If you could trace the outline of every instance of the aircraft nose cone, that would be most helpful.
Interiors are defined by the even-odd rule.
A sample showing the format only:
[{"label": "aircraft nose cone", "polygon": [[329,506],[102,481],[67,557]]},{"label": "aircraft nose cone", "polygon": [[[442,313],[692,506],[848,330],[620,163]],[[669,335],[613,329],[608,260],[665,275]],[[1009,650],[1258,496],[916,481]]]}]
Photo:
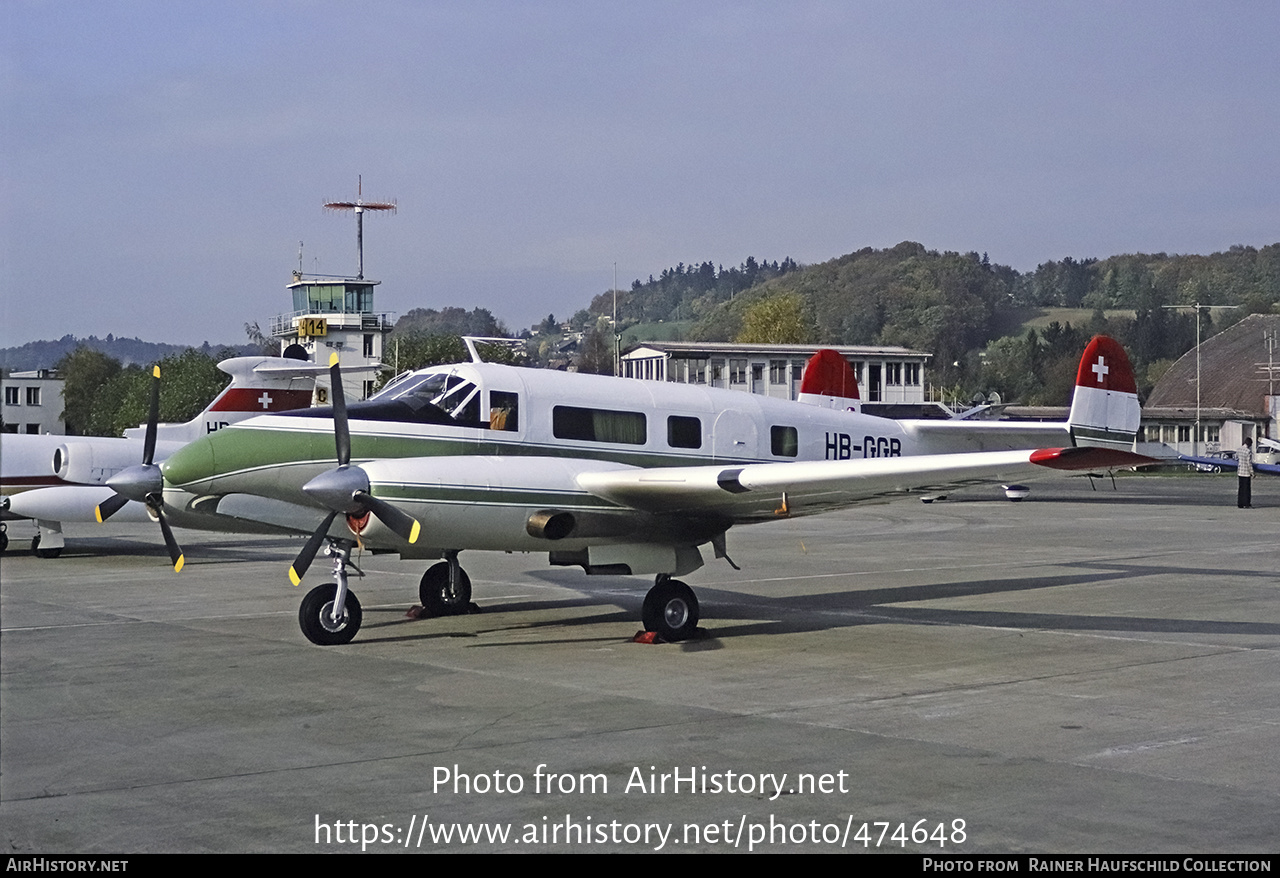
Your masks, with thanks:
[{"label": "aircraft nose cone", "polygon": [[159,467],[152,465],[137,465],[125,469],[108,479],[106,485],[124,497],[142,502],[148,494],[160,492],[163,488],[163,480]]},{"label": "aircraft nose cone", "polygon": [[333,510],[346,513],[355,513],[362,507],[353,500],[353,495],[359,492],[368,492],[370,486],[368,478],[361,468],[353,466],[345,466],[319,474],[302,487],[303,492],[322,505]]},{"label": "aircraft nose cone", "polygon": [[208,438],[202,438],[185,446],[167,458],[160,467],[164,479],[174,486],[189,490],[206,490],[208,481],[215,475],[215,460],[212,446]]}]

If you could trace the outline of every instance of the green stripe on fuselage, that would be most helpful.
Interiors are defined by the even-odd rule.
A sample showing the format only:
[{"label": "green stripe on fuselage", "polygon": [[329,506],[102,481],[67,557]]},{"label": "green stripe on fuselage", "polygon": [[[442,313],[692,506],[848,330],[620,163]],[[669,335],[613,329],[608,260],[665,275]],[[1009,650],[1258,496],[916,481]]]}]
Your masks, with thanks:
[{"label": "green stripe on fuselage", "polygon": [[[171,457],[165,464],[165,476],[171,485],[189,490],[218,492],[217,479],[278,468],[311,468],[307,465],[336,466],[336,450],[331,428],[324,420],[315,423],[327,425],[317,430],[252,427],[232,427],[196,441]],[[443,456],[506,456],[551,457],[617,462],[644,468],[705,465],[710,463],[741,464],[757,462],[749,459],[728,459],[677,453],[660,453],[644,449],[584,447],[575,443],[541,444],[522,442],[514,436],[511,442],[464,436],[373,435],[353,432],[351,436],[352,461]]]}]

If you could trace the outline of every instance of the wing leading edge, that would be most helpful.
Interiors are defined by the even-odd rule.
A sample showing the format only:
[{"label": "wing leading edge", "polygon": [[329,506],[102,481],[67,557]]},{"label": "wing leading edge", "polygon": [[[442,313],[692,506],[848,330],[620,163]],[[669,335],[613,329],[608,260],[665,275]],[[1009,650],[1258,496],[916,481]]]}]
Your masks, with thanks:
[{"label": "wing leading edge", "polygon": [[914,456],[910,457],[763,464],[740,466],[715,466],[582,472],[576,480],[589,493],[623,506],[658,513],[717,513],[741,521],[760,520],[782,514],[810,514],[863,502],[918,492],[931,492],[975,483],[1022,478],[1037,468],[1072,471],[1124,468],[1154,462],[1148,457],[1110,449],[1068,448]]}]

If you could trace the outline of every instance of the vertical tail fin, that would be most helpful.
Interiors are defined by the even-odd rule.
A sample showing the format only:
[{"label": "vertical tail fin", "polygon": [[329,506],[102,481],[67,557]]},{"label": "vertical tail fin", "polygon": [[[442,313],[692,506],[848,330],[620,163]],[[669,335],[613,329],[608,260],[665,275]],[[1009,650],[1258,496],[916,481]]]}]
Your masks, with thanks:
[{"label": "vertical tail fin", "polygon": [[[308,362],[276,357],[253,356],[229,358],[218,363],[218,368],[233,378],[228,386],[212,400],[202,413],[184,424],[163,424],[158,426],[158,438],[163,441],[189,442],[228,425],[262,414],[310,407],[316,374],[324,368]],[[125,431],[126,438],[141,438],[143,431],[137,427]]]},{"label": "vertical tail fin", "polygon": [[826,408],[855,411],[860,411],[860,398],[856,375],[846,359],[833,349],[823,349],[816,352],[807,363],[803,374],[798,401],[808,404]]},{"label": "vertical tail fin", "polygon": [[1125,350],[1119,342],[1107,336],[1095,336],[1086,347],[1079,365],[1068,425],[1077,445],[1086,445],[1130,448],[1134,444],[1141,414],[1134,374]]}]

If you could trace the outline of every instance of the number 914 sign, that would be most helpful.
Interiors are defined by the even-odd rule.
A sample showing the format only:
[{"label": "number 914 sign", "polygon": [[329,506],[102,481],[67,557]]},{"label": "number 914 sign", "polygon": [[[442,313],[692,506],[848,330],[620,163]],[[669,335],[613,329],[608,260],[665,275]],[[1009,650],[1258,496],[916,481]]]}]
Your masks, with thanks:
[{"label": "number 914 sign", "polygon": [[323,318],[305,317],[300,319],[298,326],[298,332],[300,337],[322,337],[327,335],[327,321]]}]

